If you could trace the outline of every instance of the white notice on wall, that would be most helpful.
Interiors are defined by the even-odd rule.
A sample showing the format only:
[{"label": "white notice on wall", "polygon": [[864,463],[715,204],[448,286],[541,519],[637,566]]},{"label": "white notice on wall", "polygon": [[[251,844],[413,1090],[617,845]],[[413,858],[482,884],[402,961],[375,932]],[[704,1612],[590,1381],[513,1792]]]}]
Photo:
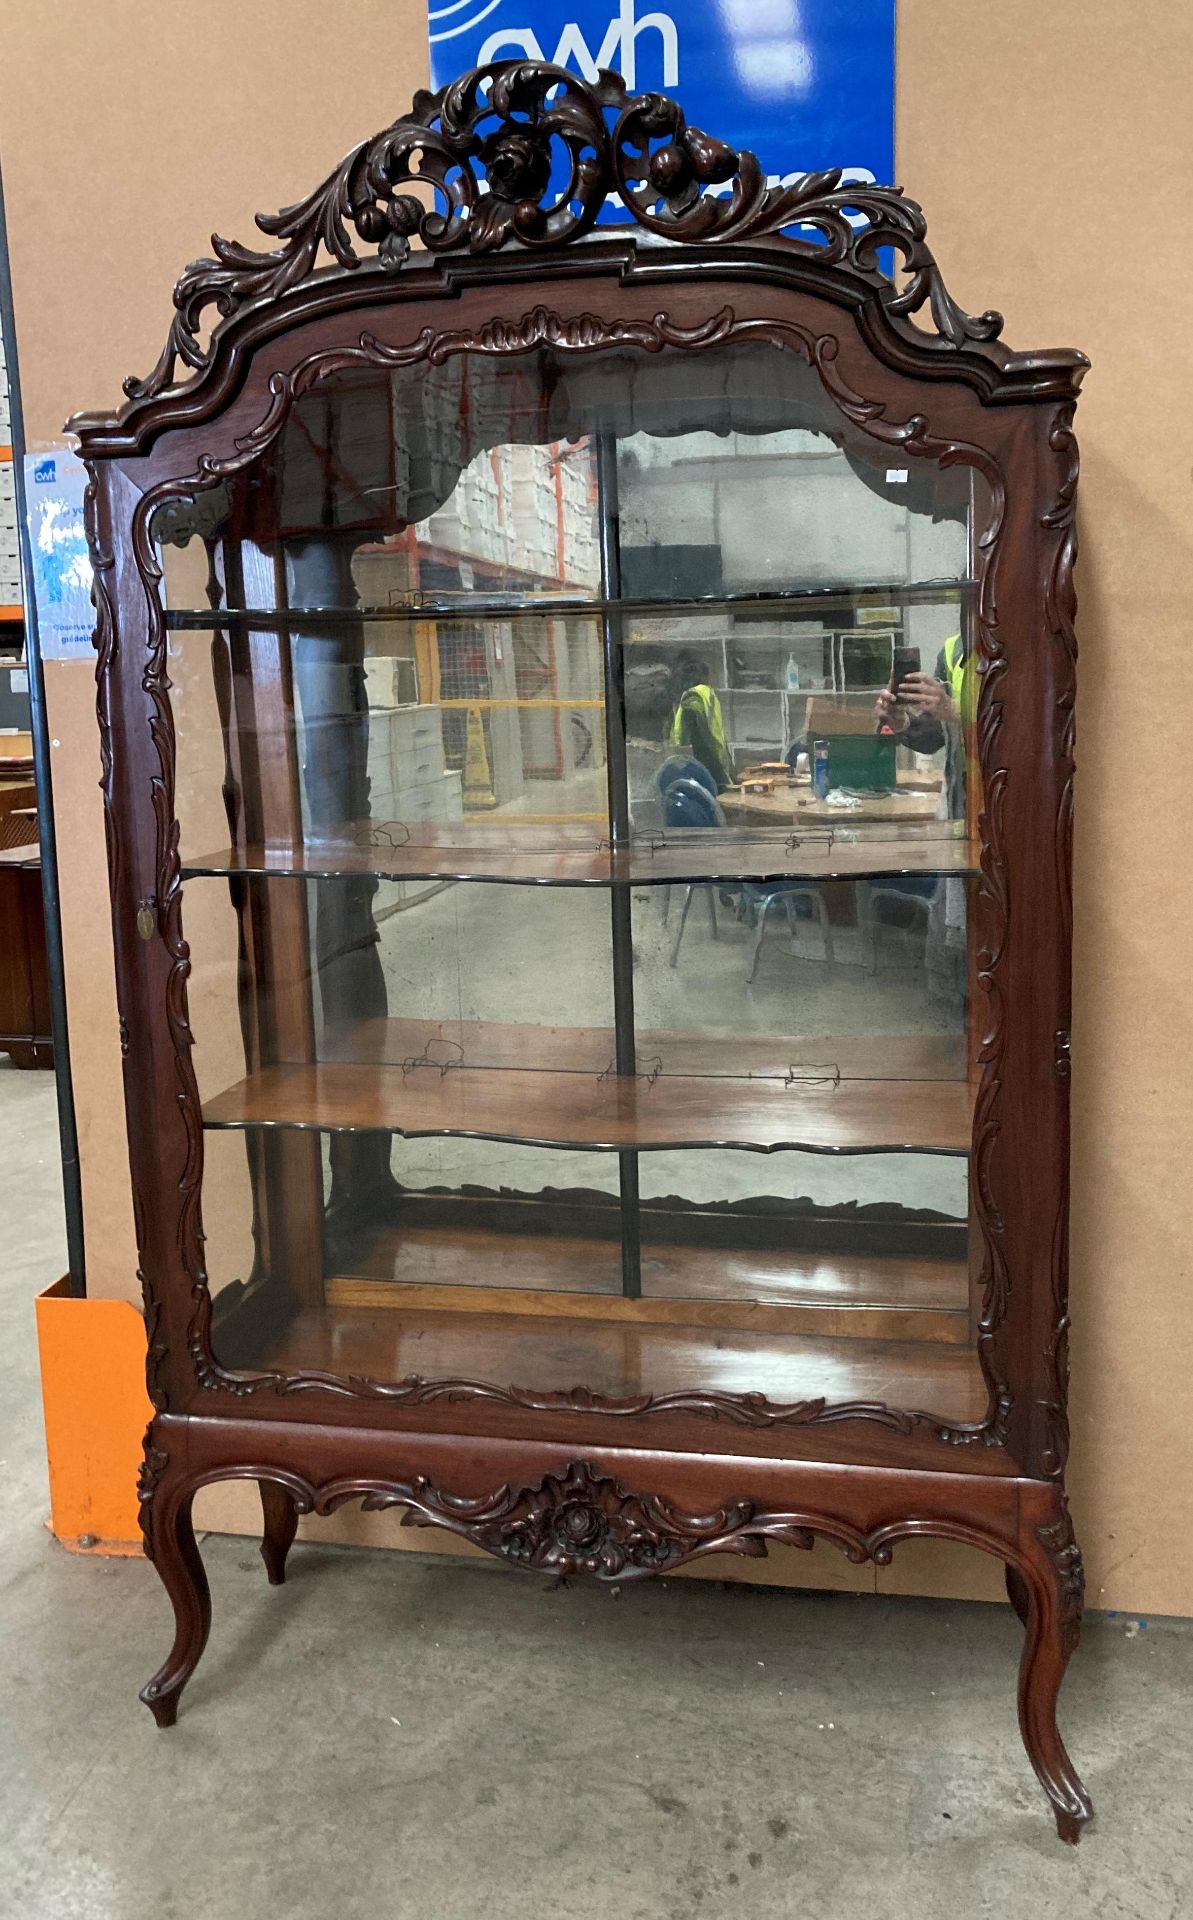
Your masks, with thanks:
[{"label": "white notice on wall", "polygon": [[31,455],[25,457],[26,496],[40,648],[43,659],[91,658],[94,618],[91,600],[92,573],[84,528],[83,503],[88,474],[74,452],[67,449]]}]

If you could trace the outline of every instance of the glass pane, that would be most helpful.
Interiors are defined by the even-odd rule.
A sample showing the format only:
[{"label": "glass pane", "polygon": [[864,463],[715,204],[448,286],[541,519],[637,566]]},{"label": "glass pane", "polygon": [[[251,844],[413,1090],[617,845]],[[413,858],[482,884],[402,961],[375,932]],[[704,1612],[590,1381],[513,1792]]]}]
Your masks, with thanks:
[{"label": "glass pane", "polygon": [[408,630],[359,626],[327,635],[289,633],[280,622],[254,633],[178,631],[170,635],[170,668],[178,733],[178,807],[185,864],[225,869],[229,863],[287,871],[352,865],[369,872],[380,857],[433,870],[437,852],[504,855],[513,843],[531,854],[572,845],[592,852],[608,835],[608,810],[601,635],[591,619],[555,618],[474,629],[457,624],[444,628],[434,655],[434,639],[413,628],[424,662],[386,649]]},{"label": "glass pane", "polygon": [[332,376],[304,399],[271,449],[221,490],[158,510],[168,606],[192,1008],[209,1149],[203,1196],[224,1363],[331,1368],[390,1380],[441,1375],[544,1393],[767,1393],[778,1399],[892,1400],[968,1421],[985,1410],[972,1336],[968,1170],[977,1059],[969,1006],[980,789],[975,748],[978,564],[989,501],[972,470],[898,458],[841,418],[797,353],[757,345],[684,353],[534,351]]},{"label": "glass pane", "polygon": [[424,603],[450,609],[471,622],[477,609],[538,603],[584,604],[599,597],[600,570],[594,447],[564,396],[554,407],[541,382],[547,356],[502,364],[460,356],[439,367],[338,374],[298,400],[279,437],[258,461],[201,501],[196,510],[170,505],[158,513],[155,530],[164,544],[167,603],[177,617],[208,607],[208,568],[184,550],[193,539],[215,540],[220,604],[269,612],[281,605],[302,619],[319,611],[362,613],[378,621]]},{"label": "glass pane", "polygon": [[[709,1111],[709,1141],[741,1142],[737,1150],[643,1155],[643,1293],[652,1286],[652,1260],[662,1261],[662,1285],[697,1297],[746,1294],[761,1303],[838,1307],[840,1322],[897,1337],[968,1338],[967,1167],[972,1120],[967,1009],[966,882],[952,877],[662,888],[634,895],[637,1058],[662,1106],[677,1097]],[[936,1317],[908,1318],[907,1305],[932,1301]],[[695,1266],[676,1250],[694,1241],[702,1249]],[[705,1254],[710,1231],[726,1254],[710,1261]],[[814,1154],[781,1150],[799,1140],[820,1149]]]}]

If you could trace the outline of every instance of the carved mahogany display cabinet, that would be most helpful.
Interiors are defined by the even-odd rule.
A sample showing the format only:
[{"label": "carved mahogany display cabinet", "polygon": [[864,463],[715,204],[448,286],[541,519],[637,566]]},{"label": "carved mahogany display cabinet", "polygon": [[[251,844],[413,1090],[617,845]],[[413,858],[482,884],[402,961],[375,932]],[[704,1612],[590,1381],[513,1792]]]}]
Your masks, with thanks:
[{"label": "carved mahogany display cabinet", "polygon": [[175,1644],[142,1697],[165,1726],[204,1648],[210,1603],[190,1519],[195,1491],[219,1479],[260,1483],[268,1577],[280,1582],[298,1516],[359,1501],[456,1534],[516,1566],[623,1581],[775,1542],[885,1564],[902,1539],[933,1535],[998,1555],[1025,1631],[1018,1699],[1025,1746],[1067,1840],[1091,1812],[1056,1727],[1057,1690],[1079,1631],[1083,1576],[1065,1499],[1072,769],[1077,352],[1014,353],[948,295],[914,201],[825,171],[778,186],[665,99],[533,63],[472,71],[356,150],[310,195],[182,273],[166,351],[113,415],[82,415],[97,616],[98,702],[128,1126],[153,1412],[140,1486],[145,1542],[175,1608]]}]

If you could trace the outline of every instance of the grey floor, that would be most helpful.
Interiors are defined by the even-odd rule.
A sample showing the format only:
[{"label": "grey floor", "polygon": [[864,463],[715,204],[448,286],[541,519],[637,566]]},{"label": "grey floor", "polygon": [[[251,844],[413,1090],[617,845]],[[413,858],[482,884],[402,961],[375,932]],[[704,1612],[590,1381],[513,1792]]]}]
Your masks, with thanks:
[{"label": "grey floor", "polygon": [[147,1562],[72,1559],[49,1538],[31,1299],[62,1267],[53,1093],[49,1075],[20,1075],[0,1063],[0,1911],[10,1920],[372,1920],[510,1920],[555,1915],[632,1920],[709,1920],[731,1915],[950,1920],[1023,1914],[1044,1920],[1185,1920],[1193,1909],[1193,1627],[1091,1617],[1064,1696],[1064,1726],[1101,1814],[1077,1852],[1060,1846],[1019,1745],[1013,1700],[1019,1630],[1008,1609],[923,1601],[822,1596],[671,1581],[614,1592],[433,1559],[297,1546],[287,1587],[270,1591],[251,1542],[207,1539],[215,1612],[213,1639],[172,1732],[158,1733],[134,1695],[168,1644],[168,1608]]}]

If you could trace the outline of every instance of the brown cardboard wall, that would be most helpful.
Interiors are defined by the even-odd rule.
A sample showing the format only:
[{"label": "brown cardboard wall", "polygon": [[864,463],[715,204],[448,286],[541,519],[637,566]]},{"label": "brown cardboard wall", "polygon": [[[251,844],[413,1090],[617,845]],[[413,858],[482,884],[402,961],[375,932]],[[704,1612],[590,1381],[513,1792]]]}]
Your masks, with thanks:
[{"label": "brown cardboard wall", "polygon": [[1093,361],[1076,417],[1081,447],[1078,742],[1072,1255],[1073,1503],[1086,1554],[1091,1604],[1193,1614],[1193,1535],[1170,1521],[1175,1490],[1193,1484],[1193,1306],[1190,1301],[1193,1200],[1186,1174],[1193,1138],[1188,955],[1193,932],[1187,841],[1193,814],[1193,759],[1184,746],[1193,691],[1193,491],[1187,409],[1193,365],[1187,312],[1193,284],[1193,230],[1184,189],[1193,155],[1187,79],[1193,70],[1193,10],[1152,2],[1127,19],[1113,0],[994,0],[941,7],[928,0],[901,0],[898,150],[901,175],[925,205],[951,290],[970,311],[1002,307],[1014,345],[1078,344]]},{"label": "brown cardboard wall", "polygon": [[[1185,411],[1192,372],[1187,319],[1193,260],[1186,191],[1193,155],[1186,77],[1193,68],[1193,11],[1154,0],[1125,21],[1119,0],[899,0],[899,173],[924,204],[951,289],[971,310],[1000,305],[1014,346],[1081,345],[1095,361],[1078,417],[1083,453],[1079,630],[1081,651],[1073,1253],[1074,1502],[1096,1604],[1193,1614],[1193,1532],[1166,1524],[1174,1491],[1193,1483],[1190,1148],[1193,1144],[1185,958],[1193,935],[1187,852],[1193,760],[1188,748],[1193,682],[1186,631],[1193,598],[1193,494]],[[139,0],[70,1],[53,9],[25,7],[7,22],[3,159],[29,443],[54,440],[70,410],[115,400],[123,374],[153,364],[168,320],[168,291],[181,264],[206,249],[210,228],[249,239],[254,211],[284,205],[309,188],[352,142],[392,119],[426,77],[424,0],[278,0],[253,8],[214,0],[194,19]],[[92,1291],[135,1298],[90,673],[75,664],[48,668],[73,1045]],[[993,1592],[989,1570],[929,1547],[905,1551],[882,1583],[945,1591]],[[215,1500],[207,1522],[237,1517]]]}]

